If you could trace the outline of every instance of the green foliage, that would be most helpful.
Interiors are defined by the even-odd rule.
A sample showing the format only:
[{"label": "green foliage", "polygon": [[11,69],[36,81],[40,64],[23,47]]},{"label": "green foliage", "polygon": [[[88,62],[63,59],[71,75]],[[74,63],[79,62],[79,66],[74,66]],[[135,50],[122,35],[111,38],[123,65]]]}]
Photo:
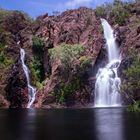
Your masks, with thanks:
[{"label": "green foliage", "polygon": [[33,58],[31,62],[29,64],[30,70],[32,74],[32,79],[33,83],[38,89],[42,89],[44,86],[44,82],[43,84],[44,78],[44,68],[42,63],[37,59],[35,59]]},{"label": "green foliage", "polygon": [[10,13],[6,15],[2,20],[3,26],[5,30],[5,31],[9,32],[14,35],[18,34],[19,32],[25,28],[31,23],[28,19],[25,14],[19,11],[14,10],[12,11],[7,11]]},{"label": "green foliage", "polygon": [[0,24],[1,22],[2,21],[9,16],[14,16],[12,15],[16,13],[16,17],[18,15],[23,15],[23,16],[26,20],[30,22],[31,21],[33,20],[28,14],[22,11],[12,10],[10,10],[0,9]]},{"label": "green foliage", "polygon": [[0,53],[0,65],[7,66],[8,66],[14,63],[13,59],[6,56],[3,51]]},{"label": "green foliage", "polygon": [[130,15],[130,13],[129,8],[125,8],[128,7],[128,3],[124,3],[119,0],[114,0],[114,3],[113,4],[109,4],[107,3],[101,6],[96,8],[96,13],[97,17],[104,18],[110,17],[108,18],[113,19],[114,19],[115,23],[120,24],[118,25],[123,25],[125,24],[127,20]]},{"label": "green foliage", "polygon": [[121,89],[122,93],[124,93],[128,95],[133,101],[133,102],[137,102],[135,103],[134,104],[129,106],[129,110],[132,111],[139,111],[140,109],[140,101],[136,101],[139,99],[138,96],[140,89],[140,65],[139,52],[133,49],[130,49],[128,52],[128,57],[132,59],[133,60],[131,65],[125,70],[123,72],[124,77],[125,77],[122,82]]},{"label": "green foliage", "polygon": [[32,43],[33,57],[31,64],[30,62],[30,67],[32,75],[32,80],[33,78],[34,83],[39,89],[43,87],[43,84],[42,83],[45,77],[44,67],[43,63],[44,49],[45,45],[43,41],[43,40],[38,37],[34,36],[32,39]]},{"label": "green foliage", "polygon": [[10,13],[10,11],[2,9],[0,9],[0,25],[2,23],[3,19],[9,15]]},{"label": "green foliage", "polygon": [[79,58],[80,62],[80,65],[83,69],[84,68],[90,65],[92,61],[92,58],[91,57],[83,56]]},{"label": "green foliage", "polygon": [[0,42],[0,49],[5,47],[5,45],[4,44]]},{"label": "green foliage", "polygon": [[120,25],[126,24],[125,23],[129,16],[129,11],[128,13],[127,9],[125,9],[124,5],[121,3],[116,3],[113,9],[112,10],[112,14],[113,14],[115,19],[115,23],[118,23]]},{"label": "green foliage", "polygon": [[33,60],[30,64],[30,66],[32,73],[33,74],[36,81],[42,82],[44,77],[43,76],[43,67],[41,63],[39,63],[41,62],[37,60]]},{"label": "green foliage", "polygon": [[4,62],[5,66],[8,66],[14,64],[14,60],[11,58],[9,58],[7,57]]},{"label": "green foliage", "polygon": [[43,89],[44,85],[43,81],[42,83],[41,83],[37,81],[36,83],[36,87],[40,90]]},{"label": "green foliage", "polygon": [[62,44],[60,47],[51,49],[49,51],[50,59],[51,57],[52,61],[56,61],[54,60],[59,59],[64,67],[67,68],[73,67],[71,66],[75,64],[78,59],[82,54],[84,51],[84,47],[80,45],[74,45]]},{"label": "green foliage", "polygon": [[1,48],[10,43],[11,43],[12,38],[13,40],[13,35],[15,35],[19,33],[19,31],[23,29],[28,26],[30,22],[31,24],[31,20],[28,15],[22,12],[18,11],[8,10],[0,9],[0,48]]},{"label": "green foliage", "polygon": [[107,13],[106,9],[106,5],[102,5],[102,6],[96,8],[96,13],[97,17],[105,17]]},{"label": "green foliage", "polygon": [[99,28],[99,30],[102,34],[103,32],[103,26],[100,25]]},{"label": "green foliage", "polygon": [[45,45],[43,40],[40,38],[35,36],[32,38],[33,45],[32,46],[33,52],[35,55],[33,56],[37,59],[42,59],[43,54]]},{"label": "green foliage", "polygon": [[80,90],[81,83],[79,79],[75,79],[70,83],[66,84],[62,83],[59,88],[59,89],[55,91],[54,95],[55,95],[59,103],[63,103],[66,102],[68,98],[72,96],[72,93],[73,95],[75,91],[76,92],[79,88]]},{"label": "green foliage", "polygon": [[133,61],[131,65],[128,69],[124,70],[123,73],[126,78],[127,79],[123,81],[122,85],[122,89],[123,91],[129,93],[127,94],[132,94],[136,92],[136,91],[140,89],[140,61],[138,53],[139,55],[139,53],[132,49],[130,49],[128,53],[128,56],[133,59]]},{"label": "green foliage", "polygon": [[0,64],[4,63],[5,59],[5,57],[2,51],[0,54]]},{"label": "green foliage", "polygon": [[60,69],[64,72],[63,73],[61,76],[61,81],[64,81],[59,84],[59,86],[54,90],[54,94],[56,97],[58,102],[61,103],[67,102],[70,98],[72,98],[75,92],[80,90],[82,86],[82,78],[85,73],[85,68],[89,66],[91,64],[92,58],[87,56],[85,56],[84,51],[85,50],[83,46],[79,45],[74,45],[62,44],[61,46],[49,50],[49,54],[52,62],[61,61],[61,62],[63,69]]},{"label": "green foliage", "polygon": [[8,41],[9,39],[9,32],[7,32],[4,28],[4,23],[3,25],[4,19],[5,16],[6,18],[7,14],[6,15],[7,12],[2,11],[4,10],[0,10],[0,49],[3,48],[4,48],[4,47]]},{"label": "green foliage", "polygon": [[128,107],[128,111],[133,112],[140,112],[140,101],[138,101],[132,105],[129,105]]}]

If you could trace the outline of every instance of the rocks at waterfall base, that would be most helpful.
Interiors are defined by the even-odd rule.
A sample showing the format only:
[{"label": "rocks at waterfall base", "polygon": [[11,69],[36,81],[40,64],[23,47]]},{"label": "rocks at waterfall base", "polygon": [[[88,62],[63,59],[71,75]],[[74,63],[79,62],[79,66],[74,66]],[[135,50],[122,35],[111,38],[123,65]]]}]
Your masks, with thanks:
[{"label": "rocks at waterfall base", "polygon": [[[94,102],[94,85],[96,80],[95,76],[99,67],[102,67],[106,64],[107,60],[105,45],[105,41],[103,38],[103,33],[100,20],[95,13],[95,10],[83,7],[75,10],[68,10],[58,15],[52,16],[46,14],[37,18],[34,22],[25,14],[17,11],[11,12],[9,11],[5,17],[1,16],[2,18],[2,25],[0,22],[0,34],[1,32],[0,40],[4,47],[0,47],[0,85],[1,89],[0,94],[0,107],[13,108],[23,108],[27,107],[28,100],[28,94],[27,83],[26,78],[23,71],[20,60],[19,48],[22,47],[25,49],[26,53],[26,62],[25,62],[30,69],[30,77],[33,85],[37,87],[36,99],[34,103],[33,107],[40,108],[40,107],[47,108],[79,107],[84,107]],[[131,64],[131,59],[127,57],[127,53],[130,48],[140,49],[140,15],[137,10],[132,10],[131,16],[127,19],[127,23],[121,26],[113,24],[115,30],[113,35],[116,35],[116,40],[120,48],[122,55],[122,62],[119,69],[118,73],[123,80],[124,78],[123,71],[127,69]],[[64,69],[59,59],[52,63],[49,53],[48,53],[50,49],[60,47],[62,43],[73,45],[76,44],[81,44],[86,49],[79,59],[81,60],[85,60],[85,58],[90,58],[90,64],[82,70],[78,62],[74,64],[73,69],[70,70],[70,76]],[[40,61],[43,65],[44,77],[41,88],[38,85],[35,74],[34,68],[38,63],[37,64],[35,55],[33,51],[33,40],[34,36],[40,38],[44,43],[43,54]],[[68,87],[73,87],[73,82],[76,82],[75,77],[77,77],[77,72],[78,74],[77,82],[79,79],[80,83],[77,87],[75,91],[73,91],[71,95],[66,98],[65,102],[62,102],[63,99],[59,100],[58,99],[59,94],[64,92],[57,92],[64,90],[70,92]],[[109,21],[111,23],[115,23],[114,18],[110,18]],[[138,9],[139,5],[135,8]],[[20,41],[19,45],[16,44]],[[2,42],[3,39],[6,42]],[[32,65],[35,63],[36,65]]]}]

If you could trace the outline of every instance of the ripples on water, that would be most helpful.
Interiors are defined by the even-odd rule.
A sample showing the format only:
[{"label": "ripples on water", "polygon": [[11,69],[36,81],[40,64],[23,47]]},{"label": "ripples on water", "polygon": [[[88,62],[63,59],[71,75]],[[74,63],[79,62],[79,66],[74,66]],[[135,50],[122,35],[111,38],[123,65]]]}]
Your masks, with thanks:
[{"label": "ripples on water", "polygon": [[93,109],[68,109],[46,110],[36,110],[32,109],[24,110],[0,110],[0,140],[140,140],[140,113],[132,113],[128,112],[123,108],[108,108],[98,109]]}]

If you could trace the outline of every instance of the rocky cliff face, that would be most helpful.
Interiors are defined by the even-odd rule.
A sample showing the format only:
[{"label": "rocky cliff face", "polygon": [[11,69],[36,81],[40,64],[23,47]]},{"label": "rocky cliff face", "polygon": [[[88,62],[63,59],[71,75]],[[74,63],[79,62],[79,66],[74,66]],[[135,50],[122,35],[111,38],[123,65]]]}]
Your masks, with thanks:
[{"label": "rocky cliff face", "polygon": [[29,26],[30,22],[28,20],[25,15],[20,12],[16,11],[7,11],[1,10],[0,15],[1,15],[0,32],[0,85],[1,89],[0,93],[1,99],[0,101],[1,107],[9,107],[13,108],[18,107],[25,107],[28,101],[27,91],[26,89],[27,85],[26,84],[26,80],[21,66],[19,52],[19,46],[17,46],[19,32],[28,26]]},{"label": "rocky cliff face", "polygon": [[137,85],[138,81],[137,76],[138,78],[139,68],[136,67],[139,65],[139,58],[140,46],[139,48],[140,42],[139,43],[140,37],[139,29],[140,23],[140,15],[139,10],[138,10],[140,6],[140,2],[135,3],[137,4],[132,4],[130,10],[129,8],[130,16],[131,17],[127,18],[127,23],[122,26],[119,26],[117,27],[119,34],[121,42],[120,46],[122,57],[122,61],[118,71],[118,73],[122,80],[122,91],[124,98],[125,103],[128,104],[133,103],[138,100],[140,99],[139,90],[139,86]]},{"label": "rocky cliff face", "polygon": [[[73,94],[72,100],[76,103],[72,103],[72,105],[79,104],[83,104],[83,105],[90,102],[90,97],[92,92],[92,88],[94,88],[89,84],[93,83],[90,80],[92,76],[96,76],[91,74],[92,68],[101,49],[103,45],[103,41],[101,32],[100,27],[100,23],[96,18],[94,10],[86,8],[79,8],[81,9],[67,11],[58,16],[50,17],[49,16],[41,17],[37,20],[39,20],[43,21],[43,25],[39,28],[37,32],[38,36],[41,36],[47,43],[47,48],[50,48],[50,46],[54,47],[58,47],[59,45],[63,43],[70,44],[80,44],[84,46],[85,48],[85,57],[88,57],[87,56],[92,58],[92,62],[90,67],[84,72],[85,78],[83,82],[85,82],[85,86],[81,87],[81,91],[76,91],[78,92]],[[48,80],[46,85],[43,90],[42,90],[37,93],[38,97],[35,106],[38,107],[42,106],[44,107],[48,106],[49,108],[48,104],[56,102],[55,96],[51,95],[51,94],[54,90],[56,88],[62,83],[62,78],[60,74],[62,70],[61,70],[59,61],[52,64],[51,65],[52,70],[51,73],[50,79]],[[45,63],[48,62],[46,58]],[[64,82],[69,82],[65,79],[66,81]],[[49,101],[47,100],[50,99]]]},{"label": "rocky cliff face", "polygon": [[26,78],[23,71],[21,64],[21,62],[19,61],[17,62],[16,63],[13,67],[12,66],[11,72],[8,77],[7,82],[7,86],[5,87],[6,95],[7,100],[10,102],[10,106],[8,107],[13,108],[25,108],[27,107],[28,99],[28,90]]},{"label": "rocky cliff face", "polygon": [[[93,103],[94,96],[93,91],[94,91],[95,75],[98,68],[106,64],[106,51],[104,47],[105,42],[103,38],[103,34],[100,21],[96,11],[85,7],[74,10],[69,10],[59,15],[53,16],[44,15],[39,17],[33,22],[22,13],[18,12],[6,13],[6,17],[3,18],[3,22],[0,25],[0,34],[1,32],[0,41],[0,77],[1,75],[0,85],[1,89],[0,94],[0,107],[23,108],[27,106],[28,100],[27,82],[21,66],[19,51],[20,46],[26,50],[26,63],[30,69],[30,77],[32,82],[37,88],[36,99],[34,103],[34,107],[42,107],[46,108],[57,107],[84,107],[91,102]],[[127,58],[127,53],[130,48],[134,48],[139,50],[140,26],[140,15],[138,11],[139,5],[137,4],[136,10],[134,10],[135,4],[132,4],[132,9],[128,12],[132,13],[123,24],[116,24],[115,20],[115,16],[111,17],[104,15],[110,22],[115,29],[115,34],[121,50],[123,60],[119,72],[119,73],[123,80],[123,70],[128,68],[131,63],[131,60]],[[52,48],[56,49],[62,46],[64,43],[68,46],[79,44],[84,47],[84,52],[82,52],[74,62],[68,71],[65,68],[62,63],[60,58],[54,60],[53,62],[49,52]],[[34,44],[33,38],[37,38]],[[34,49],[38,50],[39,53],[35,52]],[[16,44],[20,41],[19,45]],[[33,48],[38,46],[39,48]]]}]

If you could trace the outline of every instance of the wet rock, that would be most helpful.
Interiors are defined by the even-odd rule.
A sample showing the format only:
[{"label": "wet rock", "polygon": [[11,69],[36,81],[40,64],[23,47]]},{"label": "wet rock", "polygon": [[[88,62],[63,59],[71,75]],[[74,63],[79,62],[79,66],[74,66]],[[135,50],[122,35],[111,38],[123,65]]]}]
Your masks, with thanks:
[{"label": "wet rock", "polygon": [[120,79],[125,79],[126,77],[125,78],[123,72],[128,69],[131,65],[133,61],[133,59],[131,58],[126,58],[122,60],[120,65],[118,69],[118,76],[122,78]]},{"label": "wet rock", "polygon": [[5,99],[3,95],[0,95],[0,108],[8,108],[9,106],[9,102]]},{"label": "wet rock", "polygon": [[46,96],[45,101],[43,101],[43,105],[48,105],[52,103],[56,102],[56,98],[52,95],[50,94]]},{"label": "wet rock", "polygon": [[137,35],[139,35],[140,33],[140,26],[138,26],[137,31]]},{"label": "wet rock", "polygon": [[7,100],[10,102],[10,106],[8,107],[13,108],[25,108],[27,106],[28,100],[28,91],[26,78],[22,69],[22,67],[20,61],[18,61],[13,67],[10,75],[8,79],[7,78],[8,83],[7,81],[7,86],[5,87],[6,95]]}]

